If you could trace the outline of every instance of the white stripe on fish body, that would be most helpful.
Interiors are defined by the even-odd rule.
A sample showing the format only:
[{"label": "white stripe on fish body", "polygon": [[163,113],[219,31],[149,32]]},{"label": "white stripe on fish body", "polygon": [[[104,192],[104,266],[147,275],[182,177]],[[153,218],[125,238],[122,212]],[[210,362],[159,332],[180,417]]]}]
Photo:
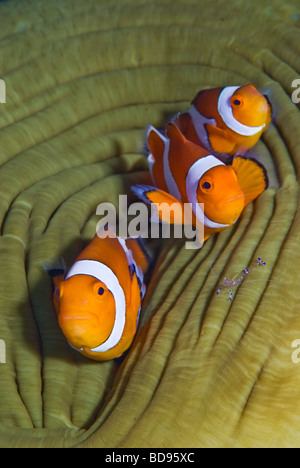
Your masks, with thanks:
[{"label": "white stripe on fish body", "polygon": [[[155,163],[155,158],[153,154],[149,152],[149,154],[147,158],[148,165],[151,176],[154,183],[156,184],[156,182],[153,173],[153,166]],[[148,128],[147,135],[147,140],[148,140],[150,132],[153,130],[154,131],[158,134],[160,135],[154,127],[150,125]]]},{"label": "white stripe on fish body", "polygon": [[201,223],[210,228],[216,229],[220,228],[224,228],[229,226],[228,224],[224,224],[216,223],[209,219],[204,213],[198,201],[197,194],[197,190],[199,182],[202,176],[210,169],[217,166],[224,166],[225,164],[212,155],[208,155],[208,156],[201,158],[194,163],[190,168],[186,180],[186,191],[188,200],[192,207],[194,213],[196,217]]},{"label": "white stripe on fish body", "polygon": [[[144,275],[142,270],[136,263],[133,257],[132,251],[128,248],[126,243],[126,239],[121,238],[117,237],[117,238],[123,249],[125,253],[129,267],[133,266],[140,284],[140,286],[142,298],[144,297],[146,291],[146,287],[143,282],[144,280]],[[136,242],[138,242],[137,239]]]},{"label": "white stripe on fish body", "polygon": [[180,201],[181,201],[181,195],[170,168],[169,157],[170,141],[169,139],[165,139],[165,144],[163,158],[163,163],[165,180],[170,194],[171,194],[175,197]]},{"label": "white stripe on fish body", "polygon": [[123,249],[126,256],[127,261],[129,268],[132,264],[136,265],[133,256],[132,251],[127,247],[126,243],[126,239],[124,238],[122,238],[116,237],[120,244]]},{"label": "white stripe on fish body", "polygon": [[205,126],[205,125],[209,124],[215,126],[217,126],[216,120],[213,118],[209,118],[205,117],[198,111],[194,105],[193,104],[187,112],[190,116],[192,122],[197,135],[202,144],[209,150],[212,151],[212,149],[208,136]]},{"label": "white stripe on fish body", "polygon": [[125,295],[117,277],[109,267],[100,262],[92,260],[79,260],[73,264],[65,279],[69,278],[76,275],[88,275],[94,277],[105,284],[108,290],[110,290],[114,297],[115,303],[115,322],[111,333],[107,340],[99,346],[90,350],[93,352],[105,352],[116,346],[119,342],[123,334],[126,320],[126,304]]},{"label": "white stripe on fish body", "polygon": [[218,111],[222,119],[227,126],[229,128],[240,135],[245,136],[253,136],[262,131],[266,124],[261,125],[263,126],[252,127],[245,125],[240,122],[234,117],[230,100],[235,92],[241,86],[232,86],[226,87],[221,91],[218,101]]},{"label": "white stripe on fish body", "polygon": [[154,157],[150,152],[147,158],[149,170],[153,181],[156,186],[156,182],[153,174],[153,166],[155,162],[155,158]]},{"label": "white stripe on fish body", "polygon": [[[154,127],[150,126],[148,133],[148,136],[151,130],[156,132],[161,140],[162,140],[164,144],[163,163],[164,176],[166,184],[168,188],[169,193],[171,194],[181,202],[181,195],[170,168],[169,160],[169,156],[170,140],[157,131]],[[150,162],[149,167],[151,171],[154,163],[153,158],[155,162],[155,158],[151,153],[148,158],[148,162]]]}]

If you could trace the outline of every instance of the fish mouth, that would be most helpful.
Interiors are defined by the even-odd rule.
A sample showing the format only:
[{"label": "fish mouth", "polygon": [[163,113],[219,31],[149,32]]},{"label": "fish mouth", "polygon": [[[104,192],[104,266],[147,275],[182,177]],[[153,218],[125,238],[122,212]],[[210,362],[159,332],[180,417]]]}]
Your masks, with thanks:
[{"label": "fish mouth", "polygon": [[92,345],[94,345],[95,339],[90,342],[90,335],[91,331],[95,329],[96,325],[94,321],[87,317],[83,316],[76,316],[68,315],[59,317],[59,325],[63,333],[72,347],[78,350],[84,348],[88,348]]},{"label": "fish mouth", "polygon": [[220,204],[216,204],[217,212],[218,213],[214,213],[214,222],[230,225],[237,221],[238,217],[239,218],[244,207],[244,202],[245,198],[243,192],[239,192],[241,193],[234,194],[225,200],[223,200]]},{"label": "fish mouth", "polygon": [[242,191],[238,192],[240,193],[234,194],[229,198],[227,198],[216,205],[218,208],[220,212],[224,210],[228,205],[228,204],[232,205],[232,203],[237,203],[238,205],[243,204],[245,197],[243,192]]},{"label": "fish mouth", "polygon": [[226,200],[225,203],[229,203],[233,201],[236,201],[240,199],[244,198],[244,194],[242,193],[238,195],[233,197]]},{"label": "fish mouth", "polygon": [[108,337],[102,327],[98,320],[94,317],[87,317],[83,315],[63,315],[58,318],[59,325],[63,333],[71,347],[79,351],[96,348],[102,344]]}]

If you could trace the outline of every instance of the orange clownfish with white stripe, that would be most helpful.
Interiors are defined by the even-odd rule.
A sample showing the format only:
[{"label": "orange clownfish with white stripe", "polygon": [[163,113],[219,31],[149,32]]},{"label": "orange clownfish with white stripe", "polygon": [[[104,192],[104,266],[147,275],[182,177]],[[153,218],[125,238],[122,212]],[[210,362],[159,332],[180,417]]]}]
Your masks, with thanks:
[{"label": "orange clownfish with white stripe", "polygon": [[[166,128],[166,136],[163,135],[151,126],[148,131],[148,145],[150,153],[148,157],[149,167],[155,187],[139,185],[132,188],[133,192],[147,203],[161,204],[158,216],[161,221],[170,220],[169,222],[176,224],[185,224],[185,219],[182,215],[185,203],[192,207],[192,225],[197,226],[195,219],[204,226],[204,237],[198,241],[203,242],[212,234],[226,229],[236,222],[245,206],[253,200],[268,187],[268,181],[265,168],[253,159],[241,157],[234,158],[231,165],[227,165],[201,147],[186,139],[174,123],[169,123]],[[177,214],[173,212],[173,218],[170,218],[170,208],[175,202],[182,205]],[[164,215],[163,205],[169,212]],[[204,212],[199,204],[204,203]]]},{"label": "orange clownfish with white stripe", "polygon": [[176,116],[174,122],[185,136],[188,139],[195,143],[203,146],[210,152],[229,155],[233,156],[238,154],[243,155],[252,147],[256,144],[262,134],[268,127],[272,118],[272,111],[270,103],[266,95],[262,95],[253,85],[249,84],[244,86],[232,86],[216,88],[200,91],[192,102],[190,109]]},{"label": "orange clownfish with white stripe", "polygon": [[145,293],[144,274],[149,266],[149,258],[140,239],[122,239],[110,233],[110,237],[101,238],[97,234],[89,245],[84,249],[66,275],[65,269],[48,269],[48,273],[52,278],[54,285],[54,291],[53,298],[60,328],[71,346],[85,356],[94,360],[102,361],[114,359],[120,356],[130,347],[136,333],[141,305]]}]

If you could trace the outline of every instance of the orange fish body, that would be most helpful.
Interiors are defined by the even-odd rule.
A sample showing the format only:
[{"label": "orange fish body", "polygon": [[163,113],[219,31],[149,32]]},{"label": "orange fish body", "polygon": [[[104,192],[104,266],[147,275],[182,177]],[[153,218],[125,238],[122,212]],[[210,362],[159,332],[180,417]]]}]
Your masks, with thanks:
[{"label": "orange fish body", "polygon": [[[245,206],[262,192],[267,186],[267,179],[264,169],[254,160],[241,157],[236,157],[231,165],[226,165],[213,155],[209,154],[206,150],[185,138],[175,124],[171,123],[166,126],[166,135],[164,136],[151,126],[148,132],[148,144],[150,153],[148,157],[149,166],[155,187],[143,186],[138,186],[132,189],[139,197],[149,203],[165,203],[170,206],[174,203],[181,203],[183,209],[178,212],[184,212],[184,204],[189,204],[192,208],[194,222],[195,218],[204,225],[204,237],[201,241],[205,241],[211,234],[221,231],[229,227],[237,220]],[[174,214],[173,220],[174,224],[184,222],[183,218]],[[164,222],[163,211],[159,219]],[[200,206],[202,202],[204,206],[204,213]]]},{"label": "orange fish body", "polygon": [[195,143],[203,146],[210,152],[217,154],[225,154],[233,156],[238,154],[243,155],[252,147],[256,144],[263,132],[267,129],[272,117],[272,112],[270,104],[266,96],[262,95],[252,84],[240,87],[232,86],[222,88],[220,87],[199,92],[193,101],[190,109],[176,116],[174,122],[185,136],[186,138]]},{"label": "orange fish body", "polygon": [[79,255],[66,276],[64,271],[52,270],[48,271],[54,282],[54,303],[60,327],[70,345],[88,358],[101,361],[113,359],[122,355],[130,346],[135,336],[142,299],[145,293],[145,286],[143,282],[144,275],[149,265],[149,261],[139,239],[121,239],[116,236],[101,238],[96,235],[89,245]]}]

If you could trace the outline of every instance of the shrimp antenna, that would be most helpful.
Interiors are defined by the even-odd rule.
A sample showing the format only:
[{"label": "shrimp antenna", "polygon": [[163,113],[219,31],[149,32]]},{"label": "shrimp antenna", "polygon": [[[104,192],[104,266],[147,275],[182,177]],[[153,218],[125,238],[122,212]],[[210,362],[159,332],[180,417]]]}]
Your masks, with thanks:
[{"label": "shrimp antenna", "polygon": [[234,288],[240,285],[249,274],[257,267],[266,265],[266,261],[265,263],[260,257],[258,257],[253,265],[247,268],[243,269],[240,273],[241,274],[236,275],[231,279],[224,277],[223,282],[219,284],[218,290],[217,290],[216,294],[219,295],[222,291],[226,290],[226,291],[228,295],[228,300],[232,301],[234,290]]}]

